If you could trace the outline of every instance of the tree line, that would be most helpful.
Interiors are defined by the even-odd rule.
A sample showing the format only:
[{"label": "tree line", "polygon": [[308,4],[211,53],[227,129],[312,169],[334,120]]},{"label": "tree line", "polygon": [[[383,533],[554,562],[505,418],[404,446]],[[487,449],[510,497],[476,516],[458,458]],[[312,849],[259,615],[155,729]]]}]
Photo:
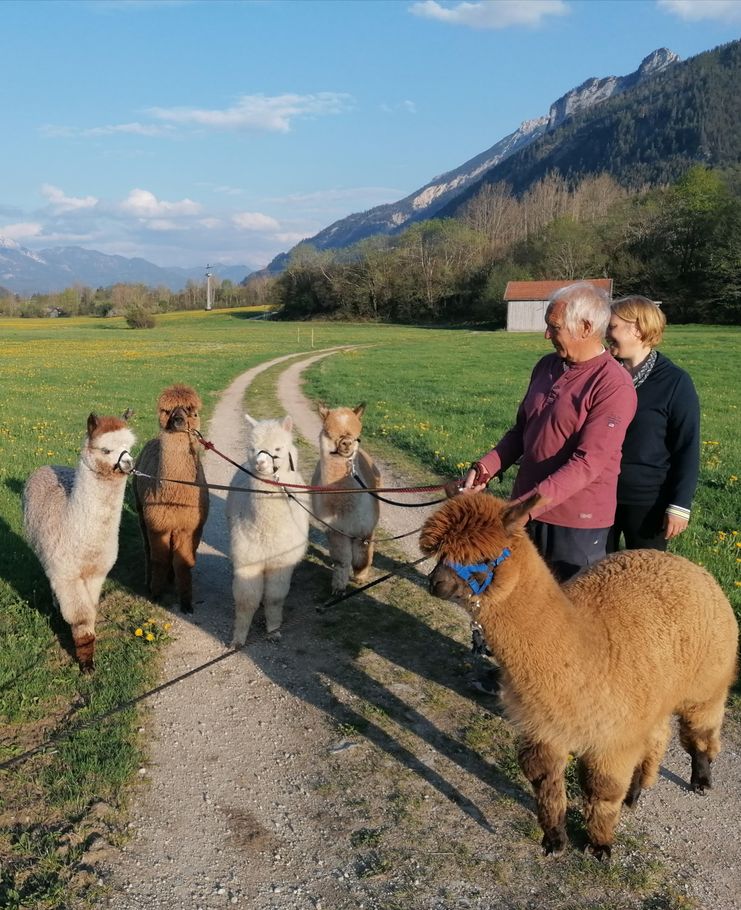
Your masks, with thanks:
[{"label": "tree line", "polygon": [[[189,280],[181,291],[173,291],[166,286],[150,287],[143,284],[116,283],[112,286],[93,288],[80,284],[76,284],[59,292],[33,294],[26,296],[0,288],[0,315],[19,317],[71,316],[83,315],[103,317],[114,316],[155,316],[160,313],[176,311],[204,309],[206,302],[206,282]],[[269,303],[268,290],[269,281],[257,279],[247,286],[226,280],[221,281],[214,275],[214,308],[226,308],[260,306]]]},{"label": "tree line", "polygon": [[640,293],[662,302],[670,322],[741,323],[741,167],[722,172],[695,165],[672,186],[628,190],[606,174],[586,177],[574,185],[559,174],[548,174],[518,198],[505,183],[485,185],[456,218],[419,222],[396,236],[372,237],[340,251],[319,251],[304,243],[295,248],[283,273],[276,280],[271,295],[285,319],[313,318],[364,319],[405,322],[487,322],[500,327],[505,321],[504,291],[508,280],[562,280],[566,283],[588,277],[611,277],[617,295]]},{"label": "tree line", "polygon": [[[281,275],[250,276],[242,285],[216,281],[214,307],[271,306],[282,319],[369,320],[408,323],[484,323],[497,328],[506,322],[505,285],[510,280],[562,280],[566,283],[589,277],[612,277],[616,297],[636,292],[661,301],[670,322],[741,323],[741,166],[718,170],[694,165],[673,185],[627,189],[606,173],[571,182],[558,173],[549,173],[518,197],[506,183],[487,184],[461,209],[459,217],[418,222],[396,236],[376,235],[345,249],[319,251],[306,242],[294,248]],[[9,316],[82,315],[124,315],[135,326],[151,326],[157,313],[205,308],[206,283],[190,281],[181,292],[124,283],[94,290],[78,285],[55,294],[36,294],[26,298],[0,291],[0,314]]]}]

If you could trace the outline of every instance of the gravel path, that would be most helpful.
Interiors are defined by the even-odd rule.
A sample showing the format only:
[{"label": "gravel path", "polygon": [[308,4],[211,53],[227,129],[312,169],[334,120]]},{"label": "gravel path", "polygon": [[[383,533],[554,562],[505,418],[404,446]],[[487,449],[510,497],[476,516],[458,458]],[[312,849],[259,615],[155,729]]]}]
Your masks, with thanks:
[{"label": "gravel path", "polygon": [[[327,721],[332,695],[323,680],[329,655],[314,631],[318,619],[309,599],[310,575],[299,568],[286,609],[286,628],[300,624],[301,635],[289,631],[279,646],[257,639],[243,651],[151,699],[145,730],[151,739],[150,760],[140,771],[143,787],[134,795],[130,841],[103,865],[102,877],[112,889],[106,905],[114,910],[203,910],[237,905],[255,910],[323,910],[368,907],[338,864],[338,843],[348,835],[341,811],[311,785],[318,768],[346,745]],[[642,796],[634,819],[676,871],[683,888],[706,910],[735,910],[741,905],[739,733],[733,727],[713,771],[718,788],[705,798],[687,792],[688,762],[674,740],[655,788]],[[215,491],[194,578],[195,619],[177,617],[162,676],[168,679],[227,651],[232,625],[231,572],[223,493]],[[244,448],[244,396],[256,374],[288,358],[281,358],[244,373],[223,393],[207,433],[218,449],[238,459]],[[305,439],[316,441],[320,422],[299,389],[301,370],[332,351],[316,354],[287,368],[280,376],[277,395]],[[381,526],[390,534],[401,534],[420,525],[427,510],[400,510],[382,506]],[[230,484],[234,471],[210,451],[204,459],[209,482]],[[416,535],[399,542],[410,559],[417,557]],[[392,485],[410,483],[381,464],[384,480]],[[476,903],[440,903],[430,900],[428,907],[488,906]],[[314,464],[299,466],[308,482]]]}]

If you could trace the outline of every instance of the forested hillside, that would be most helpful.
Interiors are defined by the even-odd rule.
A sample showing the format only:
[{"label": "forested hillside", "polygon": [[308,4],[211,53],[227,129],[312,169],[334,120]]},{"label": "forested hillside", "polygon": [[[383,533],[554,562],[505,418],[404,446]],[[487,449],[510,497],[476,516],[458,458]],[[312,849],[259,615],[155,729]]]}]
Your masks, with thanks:
[{"label": "forested hillside", "polygon": [[672,186],[630,192],[608,174],[587,177],[573,186],[560,175],[549,174],[518,198],[506,184],[486,185],[455,218],[421,222],[395,238],[373,237],[343,251],[317,251],[305,244],[295,249],[284,273],[274,281],[271,298],[285,318],[377,319],[406,322],[486,322],[494,326],[504,325],[505,309],[502,299],[506,282],[513,279],[563,279],[564,283],[586,277],[612,277],[616,296],[636,291],[662,301],[670,322],[740,323],[741,315],[741,168],[720,172],[696,165]]},{"label": "forested hillside", "polygon": [[694,164],[701,163],[716,167],[728,167],[741,161],[741,42],[734,42],[674,65],[634,88],[570,118],[560,126],[502,162],[438,213],[438,217],[452,217],[487,184],[506,182],[518,196],[548,173],[557,172],[571,181],[602,172],[610,174],[623,186],[637,188],[674,182]]}]

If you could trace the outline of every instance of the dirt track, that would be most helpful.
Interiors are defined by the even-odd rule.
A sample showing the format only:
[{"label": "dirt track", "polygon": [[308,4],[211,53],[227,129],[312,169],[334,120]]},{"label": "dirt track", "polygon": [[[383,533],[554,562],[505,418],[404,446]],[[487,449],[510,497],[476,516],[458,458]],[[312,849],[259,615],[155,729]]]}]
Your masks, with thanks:
[{"label": "dirt track", "polygon": [[[337,910],[344,907],[475,908],[494,906],[461,871],[461,880],[426,895],[424,881],[415,882],[406,902],[387,904],[348,860],[348,833],[362,822],[340,798],[348,788],[368,786],[341,769],[363,745],[345,737],[331,720],[339,685],[351,686],[350,677],[333,676],[332,662],[340,659],[316,632],[320,618],[312,607],[329,573],[307,567],[298,570],[287,607],[286,633],[279,647],[259,639],[241,653],[157,696],[150,704],[151,759],[141,773],[146,784],[134,799],[131,841],[107,863],[103,876],[113,891],[107,905],[115,910],[216,908],[237,905],[256,910]],[[708,910],[733,910],[741,904],[739,818],[741,799],[737,729],[713,769],[718,789],[704,799],[687,792],[688,763],[674,741],[656,788],[643,796],[633,821],[677,873],[681,889]],[[168,650],[162,677],[169,678],[226,651],[232,620],[231,577],[223,494],[212,495],[211,511],[195,574],[195,619],[177,619],[175,641]],[[490,791],[484,773],[467,777],[457,756],[428,748],[419,761],[408,758],[395,769],[392,753],[383,760],[389,775],[416,774],[415,785],[429,808],[425,823],[444,826],[440,838],[487,844],[486,823],[465,805],[486,806]],[[243,396],[255,376],[278,360],[241,375],[223,394],[210,425],[207,437],[232,457],[244,450]],[[324,352],[288,368],[281,376],[277,394],[302,435],[313,441],[318,435],[319,422],[299,388],[301,370]],[[425,515],[383,507],[381,525],[392,535],[417,527]],[[546,897],[534,897],[513,881],[506,884],[512,907],[548,906]],[[205,469],[210,483],[229,484],[234,470],[208,452]],[[326,768],[347,783],[342,794],[316,785]],[[415,537],[401,542],[409,559],[418,555]],[[308,482],[314,464],[299,466]],[[321,551],[320,535],[311,532],[316,550]]]}]

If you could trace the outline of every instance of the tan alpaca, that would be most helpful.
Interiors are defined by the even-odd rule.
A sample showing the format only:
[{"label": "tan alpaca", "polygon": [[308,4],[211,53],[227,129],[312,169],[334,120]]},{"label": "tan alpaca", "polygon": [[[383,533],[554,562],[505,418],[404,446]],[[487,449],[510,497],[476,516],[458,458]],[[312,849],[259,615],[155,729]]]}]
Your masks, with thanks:
[{"label": "tan alpaca", "polygon": [[[332,582],[332,593],[340,593],[345,590],[351,577],[360,585],[366,581],[372,564],[374,545],[373,536],[379,517],[379,501],[369,494],[329,495],[314,493],[312,497],[313,508],[316,515],[329,526],[327,530],[329,550],[334,563]],[[322,425],[319,440],[320,458],[312,479],[312,486],[325,486],[337,489],[357,489],[360,485],[372,490],[380,486],[380,473],[370,457],[360,446],[364,403],[354,408],[341,407],[333,409],[319,408]]]},{"label": "tan alpaca", "polygon": [[88,416],[86,436],[77,468],[46,466],[38,469],[27,479],[23,494],[24,527],[26,538],[42,564],[64,619],[71,627],[77,660],[83,672],[89,672],[94,667],[95,625],[102,586],[118,555],[118,535],[127,474],[134,468],[130,452],[136,440],[127,423],[128,411],[124,418]]},{"label": "tan alpaca", "polygon": [[[136,476],[134,482],[135,500],[144,542],[146,585],[154,599],[161,596],[169,579],[173,573],[182,612],[192,612],[192,581],[191,572],[196,560],[196,553],[208,514],[209,501],[207,488],[177,483],[162,483]],[[200,458],[201,446],[192,431],[199,430],[201,401],[195,390],[186,385],[174,385],[161,392],[157,403],[160,432],[157,438],[147,441],[136,461],[136,469],[151,476],[202,484],[206,482]]]},{"label": "tan alpaca", "polygon": [[[669,717],[678,714],[681,743],[691,758],[691,787],[700,793],[711,786],[710,763],[720,750],[720,732],[726,698],[736,671],[738,628],[731,606],[716,581],[703,569],[678,556],[651,550],[624,551],[610,556],[560,587],[523,530],[538,496],[520,504],[507,504],[484,493],[453,498],[424,523],[420,539],[422,552],[440,557],[429,581],[432,594],[458,602],[482,625],[487,643],[503,670],[502,700],[506,713],[523,737],[518,760],[535,790],[545,853],[560,854],[566,845],[564,772],[570,752],[579,757],[590,851],[599,858],[609,857],[622,803],[634,806],[641,789],[654,784],[669,735]],[[488,588],[477,596],[452,565],[481,564],[505,555]],[[473,581],[482,582],[486,573],[476,572]]]}]

